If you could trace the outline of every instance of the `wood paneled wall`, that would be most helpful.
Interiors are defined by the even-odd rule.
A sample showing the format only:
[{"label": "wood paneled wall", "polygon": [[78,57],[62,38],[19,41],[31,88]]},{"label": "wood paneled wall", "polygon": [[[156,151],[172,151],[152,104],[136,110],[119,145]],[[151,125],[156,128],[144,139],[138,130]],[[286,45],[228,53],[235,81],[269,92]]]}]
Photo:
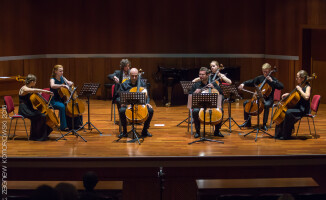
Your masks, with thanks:
[{"label": "wood paneled wall", "polygon": [[264,53],[264,1],[258,0],[238,0],[234,1],[212,0],[205,1],[189,0],[174,1],[170,0],[159,1],[145,0],[133,1],[123,0],[119,1],[101,0],[94,1],[90,0],[58,0],[54,1],[32,0],[0,0],[0,27],[6,27],[0,29],[0,56],[40,54],[123,53]]}]

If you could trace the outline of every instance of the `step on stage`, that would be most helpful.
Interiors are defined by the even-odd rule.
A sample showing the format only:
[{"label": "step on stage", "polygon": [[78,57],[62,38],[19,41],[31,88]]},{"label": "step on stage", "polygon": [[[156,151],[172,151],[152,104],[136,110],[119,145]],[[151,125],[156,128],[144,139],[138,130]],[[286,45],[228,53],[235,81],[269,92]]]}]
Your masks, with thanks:
[{"label": "step on stage", "polygon": [[[96,130],[78,131],[87,140],[87,144],[75,136],[66,136],[67,140],[54,141],[61,135],[56,131],[50,135],[50,140],[45,142],[27,141],[22,124],[18,122],[15,140],[7,141],[7,153],[8,181],[80,181],[84,173],[91,170],[97,172],[101,181],[123,181],[123,199],[160,199],[162,194],[164,199],[197,199],[197,187],[196,180],[203,179],[242,179],[273,178],[312,178],[319,186],[311,191],[326,193],[326,105],[321,104],[315,122],[317,133],[317,140],[309,134],[308,124],[304,118],[301,123],[299,133],[293,140],[276,140],[266,135],[258,135],[258,139],[255,143],[255,133],[244,137],[251,129],[240,130],[234,125],[230,134],[227,126],[222,126],[221,131],[225,138],[214,137],[210,126],[206,126],[207,138],[221,140],[225,144],[205,142],[187,145],[196,139],[187,130],[187,123],[177,126],[176,125],[189,115],[186,106],[170,107],[156,107],[153,101],[154,114],[149,131],[154,136],[145,138],[141,145],[135,143],[115,142],[120,128],[110,120],[111,101],[92,100],[91,113],[90,117],[91,121],[103,134],[98,134]],[[236,122],[243,123],[243,114],[242,101],[232,104],[232,116]],[[227,118],[227,106],[224,105],[225,118]],[[273,127],[267,133],[274,135]],[[143,125],[135,127],[140,131]],[[8,119],[0,119],[4,121],[11,121]],[[27,119],[28,130],[30,123]],[[84,118],[86,119],[87,111]]]}]

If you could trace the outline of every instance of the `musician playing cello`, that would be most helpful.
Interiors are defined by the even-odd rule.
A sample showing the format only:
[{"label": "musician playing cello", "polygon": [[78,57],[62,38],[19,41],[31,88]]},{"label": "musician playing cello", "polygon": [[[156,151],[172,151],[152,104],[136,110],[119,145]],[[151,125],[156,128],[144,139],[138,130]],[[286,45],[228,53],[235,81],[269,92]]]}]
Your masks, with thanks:
[{"label": "musician playing cello", "polygon": [[[122,82],[129,79],[130,77],[130,70],[131,62],[127,59],[122,59],[120,62],[120,70],[116,70],[113,74],[110,74],[106,77],[109,79],[114,81],[115,83],[114,92],[112,101],[115,102],[119,95],[118,94],[119,89]],[[117,102],[118,109],[120,109],[120,104]]]},{"label": "musician playing cello", "polygon": [[[211,71],[210,76],[212,79],[215,75],[215,73],[217,73],[217,77],[219,77],[219,81],[218,81],[219,83],[224,82],[228,84],[232,84],[232,81],[228,78],[227,78],[225,74],[220,73],[220,65],[218,61],[214,60],[212,62],[211,60],[210,67]],[[196,82],[201,81],[200,77],[198,77],[196,78],[191,82]],[[223,67],[222,63],[221,66]]]},{"label": "musician playing cello", "polygon": [[[283,122],[278,125],[276,125],[275,132],[275,138],[277,138],[283,140],[289,139],[291,138],[292,130],[294,130],[294,124],[299,120],[306,114],[310,113],[310,97],[311,87],[309,83],[307,83],[301,87],[299,85],[308,77],[308,73],[304,70],[300,70],[296,75],[296,80],[298,84],[296,87],[296,91],[299,93],[301,98],[294,108],[288,109],[285,114],[285,118],[284,118]],[[282,99],[286,98],[289,94],[290,93],[286,93],[282,95]]]},{"label": "musician playing cello", "polygon": [[[266,79],[267,80],[265,84],[268,84],[272,89],[272,91],[269,96],[265,97],[264,98],[264,108],[263,125],[262,129],[267,131],[267,127],[266,124],[268,119],[269,113],[269,108],[272,107],[274,95],[274,91],[275,89],[279,89],[280,90],[284,88],[283,84],[276,79],[276,78],[272,76],[267,76],[270,74],[272,66],[268,63],[266,63],[262,65],[262,71],[263,75],[258,76],[253,79],[246,81],[241,84],[237,87],[241,90],[245,86],[252,87],[257,86],[261,83]],[[248,113],[244,111],[244,120],[247,120],[239,127],[251,127],[251,118]],[[244,107],[250,101],[248,100],[244,102]]]},{"label": "musician playing cello", "polygon": [[[130,78],[120,85],[119,92],[126,92],[130,90],[132,88],[137,87],[138,75],[138,71],[135,67],[130,70]],[[150,99],[147,92],[147,94],[146,107],[148,111],[148,117],[144,123],[144,125],[141,134],[142,137],[152,137],[152,134],[149,133],[148,130],[150,126],[150,123],[152,119],[154,111],[152,107],[149,103]],[[121,124],[123,128],[123,131],[119,134],[119,138],[123,137],[127,137],[127,124],[126,115],[125,113],[127,108],[126,105],[121,105],[121,107],[119,111],[120,121],[121,119]],[[146,88],[146,84],[144,82],[140,81],[140,86],[144,88]],[[120,97],[118,97],[116,101],[120,103]]]},{"label": "musician playing cello", "polygon": [[36,76],[31,74],[28,74],[25,80],[25,85],[20,89],[19,94],[19,109],[18,113],[26,118],[31,119],[30,136],[29,140],[42,141],[48,140],[48,135],[52,132],[52,128],[47,125],[46,122],[46,115],[37,110],[34,109],[31,101],[30,98],[33,93],[38,93],[42,92],[47,93],[51,95],[53,95],[54,94],[50,91],[34,88],[36,84]]},{"label": "musician playing cello", "polygon": [[[73,85],[73,82],[70,81],[63,77],[63,66],[61,65],[55,65],[52,72],[52,76],[50,80],[50,90],[54,93],[54,97],[51,100],[51,104],[55,109],[59,109],[60,123],[60,130],[63,131],[68,131],[72,129],[72,117],[67,116],[66,113],[66,106],[58,91],[61,87],[65,87],[68,89],[70,88],[68,87]],[[82,120],[82,116],[75,116],[74,119],[74,128],[80,128],[83,124]]]},{"label": "musician playing cello", "polygon": [[[201,88],[206,87],[213,88],[217,89],[220,94],[222,94],[222,91],[215,81],[212,83],[208,83],[208,79],[210,72],[206,67],[201,67],[199,71],[199,77],[201,81],[197,82],[194,84],[189,92],[189,94],[198,93],[202,92]],[[194,136],[196,138],[200,137],[200,128],[199,113],[200,109],[198,108],[194,108],[192,113],[195,125],[196,132]],[[220,123],[216,125],[215,126],[214,136],[225,137],[220,133],[221,123]]]}]

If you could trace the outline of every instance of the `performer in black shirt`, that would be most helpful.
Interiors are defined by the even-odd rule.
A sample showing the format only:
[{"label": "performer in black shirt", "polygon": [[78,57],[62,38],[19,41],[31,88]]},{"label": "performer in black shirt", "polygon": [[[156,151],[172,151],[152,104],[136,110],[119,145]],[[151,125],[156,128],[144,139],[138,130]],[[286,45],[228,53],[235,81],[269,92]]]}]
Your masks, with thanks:
[{"label": "performer in black shirt", "polygon": [[[201,81],[197,82],[194,84],[188,94],[199,93],[203,91],[201,89],[204,87],[208,87],[217,89],[220,94],[222,94],[222,90],[221,89],[217,84],[216,82],[210,83],[209,85],[208,81],[208,77],[210,72],[206,67],[202,67],[199,72],[199,76]],[[200,137],[200,128],[199,113],[200,109],[198,108],[194,108],[192,112],[195,125],[196,132],[194,136],[196,138]],[[216,125],[215,126],[214,136],[225,137],[220,133],[221,123],[220,123]]]},{"label": "performer in black shirt", "polygon": [[[125,92],[129,91],[132,87],[137,87],[138,74],[138,70],[136,68],[132,68],[130,71],[130,79],[127,80],[123,83],[121,85],[119,89],[119,92]],[[144,137],[150,137],[152,136],[148,131],[149,126],[150,128],[150,123],[152,119],[154,111],[151,105],[149,104],[150,100],[148,93],[147,94],[147,99],[146,106],[148,110],[148,117],[146,121],[144,123],[143,129],[141,135]],[[126,113],[125,115],[126,109],[126,105],[122,104],[120,109],[119,112],[121,123],[123,130],[120,134],[119,137],[126,137],[127,135],[127,128]],[[145,83],[141,81],[141,87],[146,88],[146,84]],[[120,103],[120,97],[118,97],[116,101]]]},{"label": "performer in black shirt", "polygon": [[[112,101],[115,102],[118,97],[118,93],[120,86],[122,83],[130,78],[130,70],[131,62],[127,59],[122,59],[120,62],[120,70],[116,70],[113,74],[110,74],[106,77],[109,79],[114,81],[115,83],[114,92]],[[120,104],[119,103],[117,104],[118,108],[120,108]]]},{"label": "performer in black shirt", "polygon": [[[272,87],[272,91],[269,96],[264,99],[264,110],[263,125],[262,129],[267,130],[267,128],[266,124],[268,119],[269,113],[269,108],[272,107],[274,95],[274,91],[275,89],[279,89],[280,90],[284,88],[283,84],[276,79],[275,77],[269,76],[268,75],[271,71],[271,65],[268,63],[266,63],[262,65],[262,71],[263,75],[257,76],[256,78],[243,82],[239,87],[240,91],[244,86],[253,87],[257,86],[264,81],[265,77],[267,80],[266,84],[268,84]],[[251,119],[249,116],[249,114],[244,111],[244,118],[246,121],[239,127],[251,127]],[[250,101],[248,100],[244,102],[244,107]]]}]

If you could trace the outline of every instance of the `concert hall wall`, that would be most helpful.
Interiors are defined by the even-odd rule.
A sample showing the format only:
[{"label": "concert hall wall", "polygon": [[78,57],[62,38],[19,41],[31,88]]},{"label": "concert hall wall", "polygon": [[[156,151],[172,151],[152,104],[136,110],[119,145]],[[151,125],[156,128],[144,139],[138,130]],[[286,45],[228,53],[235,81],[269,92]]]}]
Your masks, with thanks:
[{"label": "concert hall wall", "polygon": [[[102,86],[98,95],[104,97],[105,92],[104,83],[109,83],[105,76],[117,69],[121,56],[105,57],[105,55],[122,54],[144,54],[152,56],[130,58],[133,66],[143,68],[152,86],[151,89],[153,98],[160,98],[162,85],[154,81],[152,74],[155,73],[158,65],[179,68],[197,68],[208,65],[213,58],[205,58],[205,55],[216,54],[220,55],[216,59],[227,66],[240,66],[240,83],[261,73],[261,66],[265,61],[277,66],[280,70],[274,75],[285,84],[285,91],[292,89],[295,82],[295,72],[301,68],[302,25],[321,26],[326,26],[326,2],[322,0],[247,0],[225,1],[220,0],[210,1],[183,0],[177,1],[158,1],[142,0],[138,1],[72,0],[68,1],[60,0],[54,1],[30,0],[1,0],[0,6],[0,58],[9,58],[0,60],[0,76],[35,74],[39,78],[38,87],[48,87],[49,78],[53,65],[59,63],[65,65],[65,76],[78,84],[85,82],[100,82]],[[69,54],[68,58],[44,57],[44,55],[58,55]],[[37,55],[31,58],[15,59],[10,56]],[[83,58],[72,55],[89,54],[89,58]],[[163,54],[176,55],[183,55],[164,58]],[[186,56],[190,54],[198,55],[193,57]],[[296,56],[300,59],[289,59]]]}]

